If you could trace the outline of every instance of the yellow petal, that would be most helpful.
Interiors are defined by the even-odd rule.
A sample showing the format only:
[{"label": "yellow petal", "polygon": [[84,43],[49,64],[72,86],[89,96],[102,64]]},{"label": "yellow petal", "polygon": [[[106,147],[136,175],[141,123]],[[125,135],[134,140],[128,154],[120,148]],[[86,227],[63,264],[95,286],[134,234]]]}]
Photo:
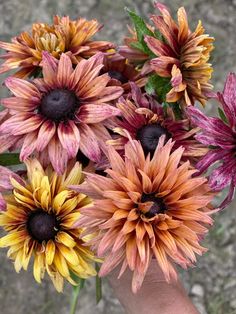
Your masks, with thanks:
[{"label": "yellow petal", "polygon": [[53,241],[51,240],[50,240],[47,242],[45,254],[46,256],[46,263],[49,265],[51,265],[53,261],[55,254],[55,245]]},{"label": "yellow petal", "polygon": [[39,283],[41,283],[41,280],[44,276],[45,270],[44,259],[43,254],[38,253],[35,255],[35,259],[33,268],[33,272],[35,280]]},{"label": "yellow petal", "polygon": [[63,277],[68,277],[70,276],[68,266],[64,257],[58,252],[56,252],[54,259],[54,264],[59,272]]},{"label": "yellow petal", "polygon": [[71,237],[68,233],[62,231],[58,232],[58,233],[56,237],[56,242],[57,240],[60,244],[61,243],[70,248],[73,248],[76,244],[76,243],[72,236]]},{"label": "yellow petal", "polygon": [[0,247],[5,247],[14,245],[24,241],[26,238],[26,231],[24,230],[22,231],[17,231],[13,233],[9,233],[9,234],[5,236],[0,239]]},{"label": "yellow petal", "polygon": [[57,214],[61,211],[60,210],[66,199],[69,195],[69,191],[67,190],[65,190],[56,195],[54,199],[53,198],[52,207],[54,209]]},{"label": "yellow petal", "polygon": [[79,264],[79,260],[77,256],[77,255],[73,249],[67,247],[62,244],[57,244],[57,246],[61,253],[68,262],[73,265],[77,265]]}]

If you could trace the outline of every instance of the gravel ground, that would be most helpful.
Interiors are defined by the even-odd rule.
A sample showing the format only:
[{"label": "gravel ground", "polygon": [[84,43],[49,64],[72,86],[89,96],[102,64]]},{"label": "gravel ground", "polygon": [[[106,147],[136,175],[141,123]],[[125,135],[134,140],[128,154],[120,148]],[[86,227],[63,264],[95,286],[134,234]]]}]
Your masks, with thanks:
[{"label": "gravel ground", "polygon": [[[235,242],[236,234],[236,213],[234,203],[224,212],[215,216],[215,224],[204,244],[210,249],[203,257],[199,258],[198,266],[186,272],[180,272],[186,286],[193,301],[197,306],[201,314],[236,314],[236,246]],[[0,0],[0,40],[8,40],[13,36],[30,27],[31,23],[38,21],[50,22],[53,14],[70,15],[72,19],[81,16],[99,19],[105,26],[100,37],[112,40],[118,43],[122,43],[122,35],[126,33],[126,26],[128,19],[123,9],[124,6],[133,7],[141,14],[147,14],[152,12],[152,1],[130,0],[123,1],[95,0],[66,0],[62,1],[50,0],[20,0]],[[215,70],[213,80],[217,90],[221,90],[226,74],[230,71],[236,71],[236,47],[235,36],[236,14],[236,0],[208,0],[178,0],[174,1],[166,0],[165,3],[175,10],[182,5],[188,10],[190,24],[195,26],[200,17],[207,31],[216,38],[215,48],[212,60]],[[0,313],[5,314],[11,314],[15,313],[22,314],[67,314],[71,288],[66,285],[64,294],[56,294],[50,282],[46,280],[41,286],[35,283],[31,272],[16,274],[13,269],[13,265],[7,260],[5,252],[0,251],[0,302],[1,306]],[[94,294],[95,290],[94,282],[90,281],[81,295],[78,308],[78,314],[120,314],[124,312],[119,303],[113,296],[108,284],[104,281],[104,298],[96,307]],[[214,105],[208,105],[206,110],[214,112]],[[0,93],[1,97],[6,95],[6,91],[2,87]]]}]

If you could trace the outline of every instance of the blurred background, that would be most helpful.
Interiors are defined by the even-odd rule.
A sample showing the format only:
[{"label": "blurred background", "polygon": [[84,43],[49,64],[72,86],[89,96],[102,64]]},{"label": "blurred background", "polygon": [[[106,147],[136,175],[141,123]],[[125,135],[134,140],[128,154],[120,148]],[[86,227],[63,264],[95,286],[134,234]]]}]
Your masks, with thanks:
[{"label": "blurred background", "polygon": [[[236,314],[236,201],[222,213],[215,215],[215,223],[205,241],[204,245],[210,249],[204,256],[198,259],[197,267],[181,273],[186,288],[201,314]],[[44,22],[51,23],[53,14],[68,15],[73,19],[82,16],[89,19],[95,18],[105,25],[98,38],[113,41],[118,44],[122,44],[122,38],[127,32],[126,25],[130,22],[124,10],[125,6],[135,9],[138,13],[148,18],[149,14],[155,12],[153,8],[153,1],[147,0],[120,0],[116,1],[106,0],[65,0],[61,1],[53,0],[0,0],[0,40],[7,41],[24,30],[28,30],[33,22]],[[169,6],[174,14],[179,6],[185,6],[188,14],[190,26],[195,27],[200,18],[207,32],[216,38],[212,61],[214,68],[213,82],[216,90],[222,91],[225,78],[228,72],[236,72],[236,0],[171,0],[163,0],[162,2]],[[64,294],[58,294],[49,281],[45,280],[42,285],[38,285],[34,280],[31,272],[16,274],[11,261],[6,259],[6,253],[3,249],[0,253],[0,314],[45,314],[69,314],[69,307],[71,287],[66,285]],[[103,300],[96,306],[95,298],[95,282],[89,281],[81,295],[78,306],[78,314],[125,314],[118,301],[113,297],[112,292],[105,280],[103,287]],[[206,112],[215,112],[215,104],[207,104]],[[0,92],[0,97],[6,96],[6,90],[1,85]],[[5,77],[1,76],[1,84]]]}]

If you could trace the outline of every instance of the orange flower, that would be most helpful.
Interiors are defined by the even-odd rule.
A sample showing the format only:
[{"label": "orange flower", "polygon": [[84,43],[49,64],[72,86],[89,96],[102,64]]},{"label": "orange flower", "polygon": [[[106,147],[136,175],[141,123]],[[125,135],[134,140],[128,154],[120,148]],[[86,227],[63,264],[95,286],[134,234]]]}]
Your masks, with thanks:
[{"label": "orange flower", "polygon": [[162,16],[153,15],[151,19],[154,23],[157,29],[163,35],[164,42],[151,36],[146,36],[145,40],[149,48],[157,57],[150,62],[153,70],[159,75],[163,77],[170,77],[172,88],[169,92],[166,97],[167,102],[174,102],[179,101],[184,105],[193,105],[195,100],[199,101],[203,106],[212,87],[209,83],[213,69],[208,62],[210,53],[213,49],[213,43],[214,39],[205,33],[200,20],[194,32],[190,31],[185,10],[182,6],[177,12],[178,20],[178,25],[172,18],[167,7],[159,3],[154,4],[160,11]]},{"label": "orange flower", "polygon": [[105,41],[91,41],[91,37],[95,35],[102,27],[96,20],[87,21],[86,19],[80,18],[74,21],[70,20],[68,16],[62,17],[54,16],[54,23],[51,25],[40,23],[33,24],[31,32],[24,32],[12,39],[12,43],[0,42],[0,48],[4,49],[8,52],[4,55],[0,56],[0,57],[7,60],[1,65],[0,72],[1,73],[17,68],[21,69],[14,75],[20,78],[24,78],[35,73],[39,68],[42,58],[42,51],[49,51],[55,58],[59,59],[62,53],[67,53],[70,57],[73,64],[77,64],[80,60],[84,58],[86,59],[100,51],[106,51],[114,46],[112,43]]},{"label": "orange flower", "polygon": [[100,257],[105,257],[99,273],[102,276],[106,275],[122,262],[120,276],[128,266],[133,273],[132,289],[135,293],[141,286],[152,258],[156,259],[164,274],[167,281],[177,276],[171,260],[185,268],[193,264],[196,260],[195,253],[200,255],[207,250],[200,245],[199,241],[207,232],[207,225],[214,223],[210,217],[210,202],[212,198],[206,179],[202,177],[191,177],[197,171],[190,167],[188,161],[179,165],[184,148],[179,148],[171,153],[174,143],[170,140],[164,145],[165,137],[161,138],[152,159],[149,154],[146,158],[140,143],[131,139],[125,147],[125,160],[123,160],[113,147],[109,147],[109,160],[111,164],[111,169],[105,170],[110,177],[105,177],[94,174],[87,174],[87,183],[73,188],[94,198],[94,203],[80,211],[84,215],[78,224],[88,228],[86,234],[92,233],[99,228],[100,232],[91,242]]}]

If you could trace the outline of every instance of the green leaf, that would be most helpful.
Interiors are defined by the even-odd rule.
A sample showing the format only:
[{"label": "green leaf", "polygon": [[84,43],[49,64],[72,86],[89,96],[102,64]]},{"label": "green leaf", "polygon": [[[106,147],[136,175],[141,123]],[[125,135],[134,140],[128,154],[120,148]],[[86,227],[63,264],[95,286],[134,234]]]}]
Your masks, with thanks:
[{"label": "green leaf", "polygon": [[182,111],[178,103],[176,102],[174,103],[167,103],[172,109],[174,113],[175,117],[177,120],[181,120],[182,118]]},{"label": "green leaf", "polygon": [[227,124],[228,124],[228,121],[226,116],[224,112],[221,108],[218,108],[218,112],[221,119]]},{"label": "green leaf", "polygon": [[20,160],[19,159],[19,154],[15,153],[3,153],[5,154],[0,154],[0,165],[5,166],[9,166],[21,164]]},{"label": "green leaf", "polygon": [[29,77],[34,79],[37,78],[43,78],[42,68],[40,67],[36,67],[34,71],[33,72]]},{"label": "green leaf", "polygon": [[[99,303],[102,298],[102,282],[101,278],[97,275],[96,276],[96,300],[97,304]],[[100,269],[98,264],[96,262],[95,267],[96,271],[99,272],[99,268]]]},{"label": "green leaf", "polygon": [[145,87],[146,92],[151,95],[156,95],[159,102],[161,103],[165,101],[166,99],[166,94],[170,91],[171,87],[170,80],[169,78],[165,78],[161,77],[156,74],[150,76],[147,83]]},{"label": "green leaf", "polygon": [[80,278],[75,275],[72,275],[74,273],[71,273],[71,275],[72,279],[78,284],[77,286],[73,286],[72,295],[70,310],[70,314],[75,314],[78,302],[78,297],[80,293],[80,292],[83,288],[84,287],[85,279]]},{"label": "green leaf", "polygon": [[151,56],[155,55],[153,53],[148,47],[144,40],[144,36],[148,35],[149,36],[153,36],[154,38],[154,33],[148,28],[144,20],[138,15],[134,12],[127,8],[125,8],[125,9],[129,15],[134,25],[135,29],[137,33],[137,37],[138,39],[139,45],[132,44],[132,48],[133,47],[140,50],[149,55]]}]

